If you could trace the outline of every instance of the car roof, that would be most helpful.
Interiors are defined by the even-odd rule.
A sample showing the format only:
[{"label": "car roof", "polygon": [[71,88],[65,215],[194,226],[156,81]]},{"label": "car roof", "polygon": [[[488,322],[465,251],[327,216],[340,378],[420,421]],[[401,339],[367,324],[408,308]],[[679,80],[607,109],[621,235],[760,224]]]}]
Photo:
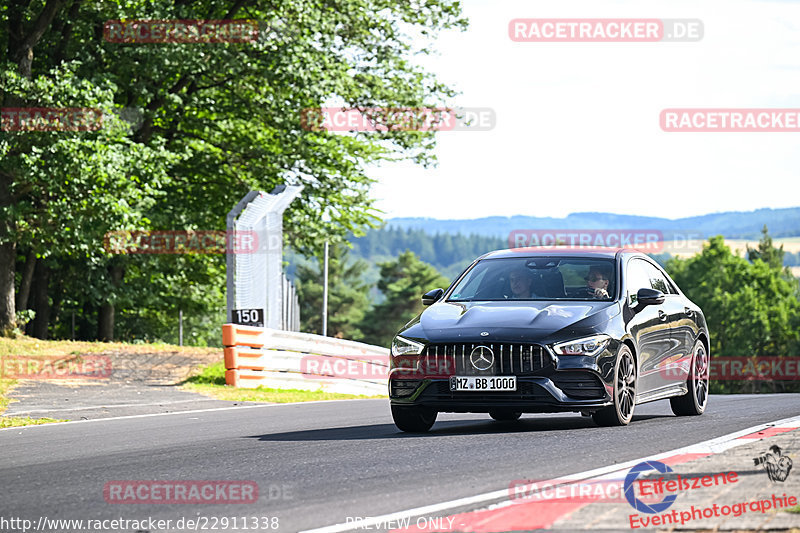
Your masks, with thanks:
[{"label": "car roof", "polygon": [[480,259],[515,258],[550,256],[570,256],[590,258],[605,258],[612,259],[621,253],[643,255],[639,250],[624,248],[592,247],[591,246],[575,248],[563,246],[564,247],[534,247],[503,249],[490,252],[480,257]]}]

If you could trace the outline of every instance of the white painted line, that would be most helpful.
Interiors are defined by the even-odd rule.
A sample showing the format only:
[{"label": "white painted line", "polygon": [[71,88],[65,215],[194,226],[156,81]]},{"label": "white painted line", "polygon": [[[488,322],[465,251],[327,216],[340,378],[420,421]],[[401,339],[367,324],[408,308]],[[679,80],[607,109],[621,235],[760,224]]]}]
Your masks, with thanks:
[{"label": "white painted line", "polygon": [[109,404],[94,406],[59,409],[42,409],[13,412],[6,411],[2,416],[25,416],[34,413],[45,413],[66,412],[84,410],[117,408],[122,407],[139,407],[158,406],[196,402],[221,401],[213,398],[203,398],[199,399],[180,400],[152,403]]},{"label": "white painted line", "polygon": [[[677,455],[693,453],[718,453],[729,448],[753,441],[741,440],[732,446],[727,446],[728,443],[741,437],[771,427],[791,427],[800,426],[800,415],[762,424],[712,439],[669,451],[625,462],[557,478],[553,480],[542,482],[545,487],[548,483],[560,485],[568,481],[580,481],[600,476],[617,475],[643,461],[657,460]],[[305,531],[300,533],[336,533],[367,528],[379,524],[422,515],[432,514],[469,505],[488,502],[508,496],[508,488],[497,490],[477,495],[373,517],[354,523],[341,523]],[[492,508],[504,507],[515,503],[509,499],[507,502],[497,502]]]},{"label": "white painted line", "polygon": [[386,401],[382,399],[342,399],[338,400],[326,400],[302,402],[281,403],[277,403],[254,405],[246,405],[205,409],[181,411],[166,413],[157,413],[111,417],[87,420],[82,420],[34,425],[0,428],[0,432],[15,430],[27,430],[36,428],[61,427],[76,424],[97,423],[118,420],[141,418],[164,416],[170,416],[232,410],[259,408],[271,408],[315,404],[328,404],[341,402],[364,401]]}]

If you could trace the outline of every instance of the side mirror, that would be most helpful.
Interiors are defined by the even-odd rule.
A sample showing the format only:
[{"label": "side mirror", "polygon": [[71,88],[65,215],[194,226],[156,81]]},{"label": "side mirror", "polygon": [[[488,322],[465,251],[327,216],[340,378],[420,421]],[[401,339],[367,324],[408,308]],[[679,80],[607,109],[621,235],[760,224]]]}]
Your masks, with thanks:
[{"label": "side mirror", "polygon": [[637,308],[641,309],[647,306],[662,304],[665,300],[665,296],[661,291],[649,288],[640,288],[637,293]]},{"label": "side mirror", "polygon": [[422,297],[422,303],[426,306],[431,305],[440,299],[444,294],[444,289],[438,288],[425,293]]}]

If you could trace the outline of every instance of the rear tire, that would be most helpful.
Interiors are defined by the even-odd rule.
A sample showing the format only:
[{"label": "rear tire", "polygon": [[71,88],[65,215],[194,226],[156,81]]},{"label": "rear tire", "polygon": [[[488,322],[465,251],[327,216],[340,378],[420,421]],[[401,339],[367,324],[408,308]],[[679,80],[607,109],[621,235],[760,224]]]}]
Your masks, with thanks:
[{"label": "rear tire", "polygon": [[414,433],[423,433],[429,431],[437,419],[437,411],[426,408],[414,406],[403,406],[391,405],[392,416],[395,424],[402,431]]},{"label": "rear tire", "polygon": [[687,380],[687,385],[688,389],[687,393],[681,396],[670,398],[670,405],[674,414],[678,416],[697,416],[703,414],[708,402],[709,376],[709,361],[705,346],[699,339],[694,346],[691,364],[691,371]]},{"label": "rear tire", "polygon": [[490,417],[497,421],[516,421],[521,417],[522,413],[513,411],[505,410],[493,410],[489,412]]},{"label": "rear tire", "polygon": [[628,425],[632,418],[635,407],[637,376],[636,362],[629,347],[623,344],[618,355],[615,369],[613,399],[613,404],[593,413],[592,417],[595,423],[601,426],[621,426]]}]

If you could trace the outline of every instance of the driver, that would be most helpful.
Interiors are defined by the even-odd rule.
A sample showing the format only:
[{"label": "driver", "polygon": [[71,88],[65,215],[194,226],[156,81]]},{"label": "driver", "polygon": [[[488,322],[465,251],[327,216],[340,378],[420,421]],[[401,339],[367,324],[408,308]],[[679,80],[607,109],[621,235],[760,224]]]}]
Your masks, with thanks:
[{"label": "driver", "polygon": [[596,298],[609,298],[608,288],[609,282],[609,275],[606,269],[598,266],[591,266],[586,278],[584,278],[587,283],[586,291],[587,291],[589,297]]},{"label": "driver", "polygon": [[533,273],[528,269],[524,267],[516,267],[509,275],[510,286],[512,294],[506,298],[513,299],[527,299],[536,298],[536,294],[532,291]]}]

